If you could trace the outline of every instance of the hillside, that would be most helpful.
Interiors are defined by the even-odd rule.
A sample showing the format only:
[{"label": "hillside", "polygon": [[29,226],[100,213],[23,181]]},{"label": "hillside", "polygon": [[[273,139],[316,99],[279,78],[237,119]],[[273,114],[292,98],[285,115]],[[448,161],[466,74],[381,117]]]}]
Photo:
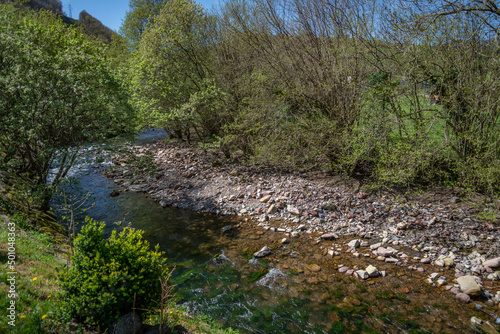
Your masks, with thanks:
[{"label": "hillside", "polygon": [[[114,33],[111,29],[107,27],[100,21],[84,10],[79,15],[79,19],[77,20],[65,15],[61,0],[29,0],[24,3],[23,6],[37,10],[47,10],[52,12],[61,17],[63,22],[68,25],[78,25],[82,27],[84,33],[90,36],[100,40],[104,43],[109,45],[112,41],[112,37]],[[15,2],[10,0],[0,0],[0,3],[4,3]]]}]

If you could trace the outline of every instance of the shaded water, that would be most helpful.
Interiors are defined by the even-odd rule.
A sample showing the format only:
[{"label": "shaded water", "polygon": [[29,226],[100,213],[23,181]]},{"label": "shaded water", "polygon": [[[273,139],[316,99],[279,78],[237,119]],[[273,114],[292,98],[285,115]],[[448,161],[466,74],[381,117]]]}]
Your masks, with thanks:
[{"label": "shaded water", "polygon": [[[364,258],[357,259],[346,255],[331,258],[322,247],[330,246],[331,242],[324,241],[318,246],[313,238],[305,234],[286,245],[278,243],[285,234],[266,231],[250,222],[172,208],[164,208],[141,193],[125,192],[116,197],[110,197],[111,191],[120,188],[99,173],[98,163],[80,164],[72,174],[78,179],[81,192],[92,191],[95,205],[85,213],[96,220],[107,222],[107,233],[118,226],[111,223],[123,220],[145,231],[145,236],[152,245],[159,244],[172,266],[176,266],[173,278],[180,303],[189,310],[207,315],[245,333],[324,333],[385,332],[398,333],[443,332],[450,333],[471,331],[466,322],[473,315],[485,317],[480,312],[458,304],[451,294],[443,289],[427,285],[422,282],[430,272],[422,273]],[[389,273],[389,277],[358,281],[337,271],[339,264],[363,269],[370,263]],[[268,258],[255,260],[251,255],[266,244],[274,250]],[[223,233],[221,228],[228,225],[235,226],[227,233]],[[311,269],[312,264],[319,265],[321,271]],[[451,277],[452,272],[441,272]]]}]

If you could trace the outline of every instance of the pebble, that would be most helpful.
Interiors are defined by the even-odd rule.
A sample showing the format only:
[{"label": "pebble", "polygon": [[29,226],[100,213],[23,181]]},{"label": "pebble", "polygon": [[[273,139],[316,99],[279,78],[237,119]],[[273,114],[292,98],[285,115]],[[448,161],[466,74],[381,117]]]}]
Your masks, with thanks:
[{"label": "pebble", "polygon": [[474,316],[472,317],[471,317],[470,321],[473,326],[477,326],[481,325],[483,321],[480,319]]},{"label": "pebble", "polygon": [[273,204],[268,208],[267,213],[270,214],[275,214],[278,210],[278,208]]},{"label": "pebble", "polygon": [[385,258],[385,262],[388,263],[398,263],[399,261],[399,259],[391,257],[387,258]]},{"label": "pebble", "polygon": [[339,237],[336,234],[332,233],[326,233],[328,234],[324,234],[319,238],[327,240],[333,239],[337,239]]},{"label": "pebble", "polygon": [[258,200],[262,203],[265,203],[269,201],[270,200],[272,196],[271,195],[268,195],[264,196]]},{"label": "pebble", "polygon": [[446,282],[446,280],[444,279],[438,279],[436,282],[438,286],[441,286],[445,284]]},{"label": "pebble", "polygon": [[288,205],[287,208],[287,212],[288,212],[293,215],[297,215],[296,216],[300,215],[300,211],[294,206],[292,205]]}]

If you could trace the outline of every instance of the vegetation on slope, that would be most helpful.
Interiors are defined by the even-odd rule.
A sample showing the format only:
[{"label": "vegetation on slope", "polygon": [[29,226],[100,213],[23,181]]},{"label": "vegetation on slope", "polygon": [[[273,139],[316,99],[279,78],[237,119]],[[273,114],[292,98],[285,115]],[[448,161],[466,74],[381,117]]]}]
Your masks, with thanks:
[{"label": "vegetation on slope", "polygon": [[498,33],[499,13],[493,2],[439,1],[432,4],[418,0],[398,0],[389,8],[370,1],[350,0],[332,2],[308,1],[229,0],[222,2],[218,12],[208,13],[190,0],[171,0],[147,23],[130,63],[134,100],[144,123],[166,127],[182,140],[203,139],[221,148],[228,156],[233,152],[239,152],[250,161],[271,163],[294,168],[323,168],[353,176],[368,176],[374,186],[457,185],[465,191],[479,191],[491,195],[498,194],[500,181],[499,90]]}]

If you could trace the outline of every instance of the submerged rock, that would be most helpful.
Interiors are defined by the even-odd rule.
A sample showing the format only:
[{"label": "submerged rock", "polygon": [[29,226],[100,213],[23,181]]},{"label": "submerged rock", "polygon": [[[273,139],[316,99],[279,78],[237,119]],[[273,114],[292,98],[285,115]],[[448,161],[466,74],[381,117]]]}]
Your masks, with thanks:
[{"label": "submerged rock", "polygon": [[231,225],[227,225],[225,226],[221,229],[223,233],[230,232],[228,231],[232,230],[233,227]]},{"label": "submerged rock", "polygon": [[457,293],[456,296],[457,299],[465,303],[469,303],[471,299],[470,296],[464,293]]},{"label": "submerged rock", "polygon": [[315,264],[312,264],[305,267],[308,267],[306,268],[313,272],[317,272],[321,271],[321,269],[319,265]]},{"label": "submerged rock", "polygon": [[271,253],[271,249],[267,246],[264,246],[261,250],[253,254],[254,257],[259,258],[264,257],[270,254]]}]

